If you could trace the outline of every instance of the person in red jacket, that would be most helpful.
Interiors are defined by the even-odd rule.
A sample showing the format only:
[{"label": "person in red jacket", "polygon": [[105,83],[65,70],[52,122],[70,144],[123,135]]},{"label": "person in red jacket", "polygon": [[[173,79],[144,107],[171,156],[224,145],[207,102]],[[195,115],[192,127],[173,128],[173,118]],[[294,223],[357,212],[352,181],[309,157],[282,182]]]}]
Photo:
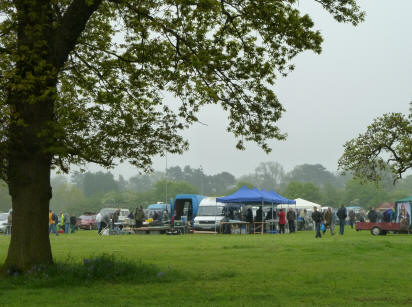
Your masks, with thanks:
[{"label": "person in red jacket", "polygon": [[286,217],[285,211],[284,213],[284,209],[280,209],[280,210],[277,215],[278,215],[279,219],[279,233],[283,233],[284,235],[285,231]]}]

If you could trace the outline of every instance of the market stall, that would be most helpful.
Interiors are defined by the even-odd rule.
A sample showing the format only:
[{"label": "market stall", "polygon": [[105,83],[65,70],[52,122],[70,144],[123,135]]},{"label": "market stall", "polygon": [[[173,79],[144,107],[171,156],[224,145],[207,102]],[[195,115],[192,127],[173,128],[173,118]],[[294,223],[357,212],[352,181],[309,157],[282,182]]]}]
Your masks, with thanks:
[{"label": "market stall", "polygon": [[[273,211],[273,206],[281,204],[294,204],[296,201],[287,199],[281,196],[272,190],[273,191],[260,190],[255,187],[251,190],[244,186],[231,195],[223,197],[218,198],[215,200],[222,203],[233,204],[237,204],[248,205],[252,204],[260,206],[263,208],[263,206],[271,206]],[[262,210],[258,213],[261,214],[261,220],[255,223],[260,224],[260,232],[263,233],[264,223],[264,215]]]}]

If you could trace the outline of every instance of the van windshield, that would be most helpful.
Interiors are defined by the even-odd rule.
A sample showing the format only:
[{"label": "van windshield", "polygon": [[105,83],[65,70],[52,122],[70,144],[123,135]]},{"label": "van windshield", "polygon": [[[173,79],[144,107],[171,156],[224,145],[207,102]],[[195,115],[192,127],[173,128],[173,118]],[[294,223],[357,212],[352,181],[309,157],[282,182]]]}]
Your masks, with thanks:
[{"label": "van windshield", "polygon": [[223,216],[223,206],[199,206],[198,213],[197,215],[200,216]]}]

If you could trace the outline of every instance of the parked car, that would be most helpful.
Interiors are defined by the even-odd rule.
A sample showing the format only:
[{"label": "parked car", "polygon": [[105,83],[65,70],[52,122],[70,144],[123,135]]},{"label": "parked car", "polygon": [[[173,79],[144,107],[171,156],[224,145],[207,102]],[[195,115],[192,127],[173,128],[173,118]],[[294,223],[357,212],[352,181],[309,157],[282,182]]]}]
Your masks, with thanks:
[{"label": "parked car", "polygon": [[0,232],[5,233],[7,228],[8,222],[8,213],[0,213]]},{"label": "parked car", "polygon": [[82,215],[80,216],[79,217],[77,223],[78,228],[88,230],[97,229],[96,215]]}]

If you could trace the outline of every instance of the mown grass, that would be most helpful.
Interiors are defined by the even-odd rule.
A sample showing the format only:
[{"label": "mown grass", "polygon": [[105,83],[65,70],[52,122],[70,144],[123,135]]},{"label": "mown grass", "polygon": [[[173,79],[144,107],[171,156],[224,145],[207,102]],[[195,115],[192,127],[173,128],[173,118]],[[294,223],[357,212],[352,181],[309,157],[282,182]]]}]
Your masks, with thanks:
[{"label": "mown grass", "polygon": [[[328,234],[321,239],[316,239],[311,231],[288,235],[191,235],[177,236],[155,235],[131,235],[98,237],[95,232],[84,231],[71,235],[50,237],[56,262],[65,268],[60,274],[69,276],[57,278],[59,272],[53,272],[51,280],[31,281],[26,277],[17,276],[7,280],[0,280],[0,306],[67,306],[71,305],[86,306],[110,305],[115,306],[158,306],[162,305],[187,306],[343,306],[387,306],[412,305],[412,268],[409,263],[412,255],[412,235],[393,235],[374,237],[367,232],[356,232],[347,228],[344,236],[332,236]],[[116,263],[123,274],[116,274],[117,270],[101,267],[88,278],[90,259],[101,259],[104,253],[104,263]],[[9,237],[0,236],[0,262],[5,260]],[[70,269],[79,273],[68,274]]]}]

